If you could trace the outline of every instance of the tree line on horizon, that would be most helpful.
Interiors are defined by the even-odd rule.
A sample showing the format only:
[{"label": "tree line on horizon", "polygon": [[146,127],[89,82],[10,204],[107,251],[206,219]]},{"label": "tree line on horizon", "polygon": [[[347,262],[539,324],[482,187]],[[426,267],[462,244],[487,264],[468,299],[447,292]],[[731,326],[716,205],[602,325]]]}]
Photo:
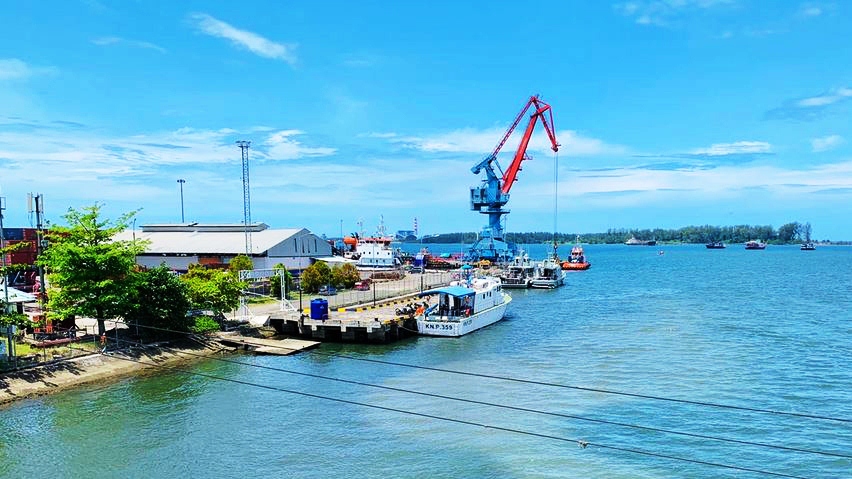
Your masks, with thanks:
[{"label": "tree line on horizon", "polygon": [[[623,243],[632,237],[642,240],[653,240],[666,243],[692,243],[699,244],[719,241],[729,243],[744,243],[751,240],[758,240],[773,244],[794,244],[811,239],[812,228],[810,223],[791,222],[774,229],[771,225],[699,226],[690,226],[674,229],[655,228],[651,229],[628,229],[624,228],[610,229],[602,233],[556,233],[555,238],[556,243],[573,243],[579,235],[582,242],[589,244],[618,244]],[[441,234],[423,238],[421,243],[432,244],[461,243],[474,243],[479,235],[474,232],[456,232]],[[514,232],[506,234],[506,240],[519,244],[548,243],[554,240],[554,232]],[[826,239],[822,242],[832,242]]]}]

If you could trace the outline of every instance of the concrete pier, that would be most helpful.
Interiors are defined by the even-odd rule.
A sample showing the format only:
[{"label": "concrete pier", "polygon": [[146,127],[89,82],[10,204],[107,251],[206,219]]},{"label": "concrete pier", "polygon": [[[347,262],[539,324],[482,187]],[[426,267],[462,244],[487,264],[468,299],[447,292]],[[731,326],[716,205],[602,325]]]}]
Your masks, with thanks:
[{"label": "concrete pier", "polygon": [[335,341],[369,343],[385,343],[408,337],[417,335],[416,321],[413,317],[397,314],[396,310],[419,300],[416,294],[384,301],[375,305],[369,304],[338,308],[329,312],[329,319],[311,319],[307,309],[300,315],[271,314],[270,324],[281,334],[323,341]]}]

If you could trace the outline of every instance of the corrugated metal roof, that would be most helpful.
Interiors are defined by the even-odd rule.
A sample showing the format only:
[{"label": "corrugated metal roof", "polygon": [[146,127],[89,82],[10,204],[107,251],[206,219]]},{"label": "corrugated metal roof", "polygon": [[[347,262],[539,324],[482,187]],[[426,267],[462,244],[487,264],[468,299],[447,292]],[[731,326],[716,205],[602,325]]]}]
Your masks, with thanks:
[{"label": "corrugated metal roof", "polygon": [[[146,253],[155,254],[245,254],[245,235],[243,231],[169,231],[143,232],[138,230],[134,234],[136,239],[149,241]],[[300,227],[290,229],[269,229],[251,233],[252,254],[262,254],[277,245],[301,233],[310,234],[308,230]],[[132,241],[134,232],[130,230],[126,230],[114,236],[115,240]]]}]

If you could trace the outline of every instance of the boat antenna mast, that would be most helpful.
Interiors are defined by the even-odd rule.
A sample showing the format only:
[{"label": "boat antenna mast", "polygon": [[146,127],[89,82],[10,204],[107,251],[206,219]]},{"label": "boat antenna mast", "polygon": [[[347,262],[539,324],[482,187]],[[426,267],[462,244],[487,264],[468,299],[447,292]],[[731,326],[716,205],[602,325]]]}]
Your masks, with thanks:
[{"label": "boat antenna mast", "polygon": [[[486,258],[493,261],[510,260],[514,255],[514,246],[505,241],[501,218],[510,212],[504,208],[509,199],[509,193],[521,168],[521,163],[525,160],[532,159],[526,153],[536,122],[540,120],[550,141],[552,150],[558,153],[559,145],[555,133],[551,107],[537,95],[533,95],[528,100],[492,152],[470,170],[478,176],[484,169],[486,175],[480,186],[471,187],[471,210],[488,215],[488,225],[484,227],[477,241],[471,248],[468,254],[468,259],[474,261]],[[497,156],[524,116],[530,109],[534,108],[513,159],[504,173],[497,162]]]}]

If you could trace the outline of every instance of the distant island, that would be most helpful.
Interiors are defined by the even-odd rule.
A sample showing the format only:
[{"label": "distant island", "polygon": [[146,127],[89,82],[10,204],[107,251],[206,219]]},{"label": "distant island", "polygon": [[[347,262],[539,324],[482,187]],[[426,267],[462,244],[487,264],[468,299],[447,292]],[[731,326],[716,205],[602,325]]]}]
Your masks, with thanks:
[{"label": "distant island", "polygon": [[[688,226],[676,229],[610,229],[603,233],[556,233],[557,243],[573,243],[578,234],[584,244],[620,244],[632,237],[645,240],[653,239],[660,243],[686,243],[701,244],[718,241],[729,243],[744,243],[751,240],[761,240],[771,244],[798,244],[811,237],[811,223],[791,222],[776,228],[768,225],[704,226]],[[458,232],[433,235],[418,240],[425,244],[472,243],[477,240],[477,232]],[[554,236],[552,232],[507,233],[506,238],[510,242],[521,244],[548,243],[552,241]],[[833,241],[825,239],[815,242],[825,244],[852,244],[850,241]]]}]

